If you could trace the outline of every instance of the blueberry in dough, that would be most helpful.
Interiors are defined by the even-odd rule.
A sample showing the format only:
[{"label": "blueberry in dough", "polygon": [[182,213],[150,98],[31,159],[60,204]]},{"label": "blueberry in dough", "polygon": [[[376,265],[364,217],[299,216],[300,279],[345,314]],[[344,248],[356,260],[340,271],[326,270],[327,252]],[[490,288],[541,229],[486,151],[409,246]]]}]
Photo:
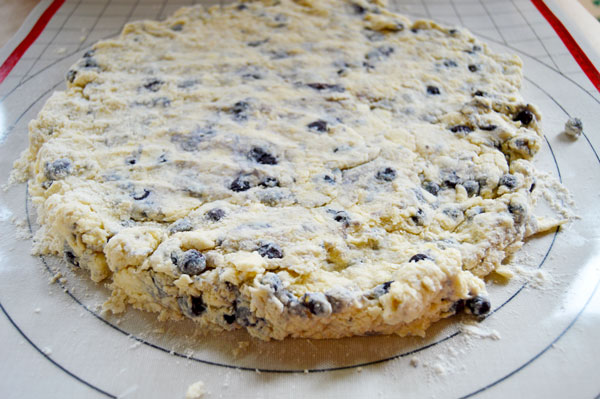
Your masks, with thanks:
[{"label": "blueberry in dough", "polygon": [[276,157],[271,154],[261,147],[253,147],[249,154],[250,158],[261,164],[268,165],[276,165],[277,161]]},{"label": "blueberry in dough", "polygon": [[273,177],[268,176],[261,179],[261,180],[259,184],[261,187],[267,188],[278,187],[280,186],[279,180]]},{"label": "blueberry in dough", "polygon": [[499,186],[504,186],[511,190],[515,189],[517,186],[517,179],[514,175],[510,174],[506,174],[502,176],[501,177],[499,181]]},{"label": "blueberry in dough", "polygon": [[248,112],[250,108],[250,104],[248,102],[244,101],[239,101],[234,104],[230,110],[230,111],[236,121],[243,121],[248,119]]},{"label": "blueberry in dough", "polygon": [[316,316],[326,316],[332,313],[332,309],[331,305],[323,293],[318,292],[316,293],[307,293],[303,295],[300,301],[304,306],[308,308],[311,313]]},{"label": "blueberry in dough", "polygon": [[423,183],[423,188],[427,191],[433,195],[437,196],[440,190],[440,186],[436,183],[431,181],[427,181]]},{"label": "blueberry in dough", "polygon": [[278,244],[271,242],[263,244],[257,249],[257,250],[259,254],[263,257],[266,257],[270,259],[279,258],[283,258],[283,252],[281,248]]},{"label": "blueberry in dough", "polygon": [[428,259],[432,259],[430,257],[424,254],[420,253],[417,253],[419,254],[414,255],[409,259],[409,263],[412,262],[417,262]]},{"label": "blueberry in dough", "polygon": [[201,274],[206,268],[206,259],[204,255],[195,249],[191,249],[184,252],[182,256],[177,260],[177,266],[180,272],[186,274],[193,276]]},{"label": "blueberry in dough", "polygon": [[322,120],[317,120],[313,122],[312,122],[307,125],[308,129],[314,131],[321,133],[327,132],[328,130],[328,125],[326,121]]},{"label": "blueberry in dough", "polygon": [[229,186],[230,190],[236,192],[241,192],[249,190],[251,188],[251,184],[249,179],[247,176],[241,175],[240,174]]},{"label": "blueberry in dough", "polygon": [[482,316],[490,312],[491,306],[489,299],[481,296],[476,296],[466,300],[465,303],[466,308],[470,311],[470,313],[476,316]]},{"label": "blueberry in dough", "polygon": [[376,175],[376,179],[384,181],[391,181],[395,179],[397,175],[397,173],[394,168],[388,167],[386,168],[378,171]]},{"label": "blueberry in dough", "polygon": [[427,85],[427,93],[431,95],[440,95],[441,93],[439,88],[438,87],[429,85],[428,87]]},{"label": "blueberry in dough", "polygon": [[216,222],[222,219],[225,215],[225,211],[219,208],[215,208],[210,210],[206,213],[206,217],[210,220],[214,222]]},{"label": "blueberry in dough", "polygon": [[534,115],[531,111],[527,109],[523,109],[517,113],[513,119],[513,121],[518,121],[522,123],[522,124],[526,126],[530,124],[534,119]]},{"label": "blueberry in dough", "polygon": [[45,177],[50,180],[56,180],[63,179],[73,173],[73,168],[72,161],[67,158],[60,158],[50,163],[46,163],[45,168]]},{"label": "blueberry in dough", "polygon": [[470,127],[466,125],[455,125],[457,126],[453,126],[449,129],[454,133],[469,133],[473,131],[474,130]]},{"label": "blueberry in dough", "polygon": [[164,83],[164,82],[158,79],[152,79],[144,83],[143,87],[147,90],[151,91],[152,92],[157,92]]}]

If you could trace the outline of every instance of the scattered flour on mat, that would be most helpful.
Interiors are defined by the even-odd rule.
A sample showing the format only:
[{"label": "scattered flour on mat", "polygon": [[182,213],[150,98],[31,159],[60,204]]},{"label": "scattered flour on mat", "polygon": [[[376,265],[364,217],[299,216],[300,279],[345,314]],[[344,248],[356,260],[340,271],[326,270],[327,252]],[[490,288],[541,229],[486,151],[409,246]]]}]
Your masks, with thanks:
[{"label": "scattered flour on mat", "polygon": [[203,381],[197,381],[188,387],[185,395],[185,399],[199,399],[203,398],[206,392],[205,390],[205,386]]},{"label": "scattered flour on mat", "polygon": [[20,240],[28,240],[32,238],[32,235],[29,230],[27,222],[25,218],[19,218],[15,216],[14,215],[11,219],[11,223],[15,226],[16,230],[16,232],[15,237]]}]

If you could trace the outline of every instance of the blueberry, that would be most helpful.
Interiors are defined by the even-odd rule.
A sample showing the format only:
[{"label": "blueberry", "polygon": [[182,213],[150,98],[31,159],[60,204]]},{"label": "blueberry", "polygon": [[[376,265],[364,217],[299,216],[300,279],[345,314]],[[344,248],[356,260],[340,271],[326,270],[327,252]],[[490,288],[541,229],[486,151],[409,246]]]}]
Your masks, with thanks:
[{"label": "blueberry", "polygon": [[84,58],[81,63],[81,66],[85,68],[99,68],[99,66],[95,59],[90,57],[88,58]]},{"label": "blueberry", "polygon": [[489,299],[481,296],[476,296],[466,300],[465,303],[466,308],[470,311],[470,313],[476,316],[481,316],[486,314],[490,311],[491,307],[491,303],[490,303]]},{"label": "blueberry", "polygon": [[389,182],[394,180],[396,178],[397,174],[395,170],[392,168],[388,167],[386,168],[381,170],[377,172],[376,176],[376,179]]},{"label": "blueberry", "polygon": [[480,131],[481,130],[488,131],[492,131],[498,128],[496,127],[498,126],[491,124],[489,125],[479,126]]},{"label": "blueberry", "polygon": [[250,158],[261,164],[268,165],[277,165],[277,159],[273,155],[269,153],[261,147],[253,147],[249,154]]},{"label": "blueberry", "polygon": [[168,98],[164,96],[161,96],[163,97],[153,98],[150,104],[152,107],[156,107],[158,105],[162,106],[164,108],[169,107],[171,104],[171,100]]},{"label": "blueberry", "polygon": [[528,109],[524,109],[517,113],[513,119],[513,121],[519,121],[524,125],[528,125],[533,121],[534,117],[533,113],[529,110]]},{"label": "blueberry", "polygon": [[189,231],[193,229],[193,225],[189,219],[187,218],[183,218],[176,221],[172,224],[169,226],[168,231],[172,234],[178,232]]},{"label": "blueberry", "polygon": [[425,260],[431,260],[431,258],[425,254],[419,253],[415,255],[414,255],[409,259],[409,263],[412,262],[417,262]]},{"label": "blueberry", "polygon": [[143,200],[147,198],[150,194],[150,191],[146,189],[143,189],[143,191],[141,194],[135,193],[132,196],[134,200]]},{"label": "blueberry", "polygon": [[231,315],[225,314],[223,316],[224,321],[228,324],[232,324],[234,323],[236,319],[236,315],[234,314]]},{"label": "blueberry", "polygon": [[446,67],[457,67],[458,65],[455,61],[451,60],[444,60],[443,65]]},{"label": "blueberry", "polygon": [[308,308],[311,313],[316,316],[326,316],[332,314],[332,309],[331,305],[323,293],[307,293],[302,296],[300,301],[304,306]]},{"label": "blueberry", "polygon": [[324,181],[330,184],[335,184],[335,179],[332,177],[328,175],[325,175],[323,178]]},{"label": "blueberry", "polygon": [[312,122],[307,125],[308,129],[314,131],[322,133],[324,133],[328,131],[328,125],[326,121],[322,120],[317,120],[313,122]]},{"label": "blueberry", "polygon": [[83,58],[90,58],[95,54],[95,50],[93,49],[87,51],[83,54]]},{"label": "blueberry", "polygon": [[184,89],[185,88],[189,88],[195,86],[198,82],[195,80],[190,79],[186,79],[177,84],[177,87],[180,88]]},{"label": "blueberry", "polygon": [[241,192],[249,190],[251,188],[251,184],[247,176],[241,175],[240,175],[230,184],[229,189],[235,192]]},{"label": "blueberry", "polygon": [[343,211],[336,211],[330,210],[329,212],[333,214],[333,219],[337,222],[343,223],[344,225],[348,225],[350,220],[350,218],[347,212]]},{"label": "blueberry", "polygon": [[64,252],[64,258],[67,263],[77,267],[80,267],[77,256],[69,249],[65,249]]},{"label": "blueberry", "polygon": [[362,6],[358,4],[352,3],[351,5],[352,9],[355,14],[360,15],[364,14],[366,11],[366,9]]},{"label": "blueberry", "polygon": [[259,185],[266,188],[279,187],[279,182],[277,178],[267,176],[260,181]]},{"label": "blueberry", "polygon": [[129,156],[125,158],[125,164],[130,165],[134,165],[137,163],[137,159],[138,155],[136,154]]},{"label": "blueberry", "polygon": [[486,93],[480,90],[478,90],[474,92],[473,95],[474,96],[482,97],[486,96]]},{"label": "blueberry", "polygon": [[536,187],[536,182],[534,181],[531,185],[529,189],[530,194],[532,192],[533,192]]},{"label": "blueberry", "polygon": [[269,40],[267,37],[266,39],[254,41],[249,42],[246,44],[250,47],[257,47],[268,42]]},{"label": "blueberry", "polygon": [[267,244],[262,244],[257,250],[259,254],[263,257],[266,257],[270,259],[277,258],[281,258],[284,256],[281,248],[278,244],[274,243],[265,243]]},{"label": "blueberry", "polygon": [[439,193],[440,187],[437,183],[431,181],[427,181],[423,183],[423,188],[430,193],[436,196]]},{"label": "blueberry", "polygon": [[248,118],[247,112],[249,111],[250,107],[250,106],[247,102],[243,101],[239,101],[232,106],[234,107],[231,107],[230,111],[235,119],[239,121],[247,120]]},{"label": "blueberry", "polygon": [[462,183],[462,184],[465,189],[466,190],[469,197],[475,195],[479,194],[480,187],[479,183],[475,180],[468,180]]},{"label": "blueberry", "polygon": [[479,70],[479,67],[477,65],[471,64],[468,67],[469,71],[471,72],[475,72]]},{"label": "blueberry", "polygon": [[499,180],[499,186],[505,186],[509,189],[512,190],[517,187],[517,180],[515,176],[511,174],[504,174]]},{"label": "blueberry", "polygon": [[455,125],[457,126],[453,126],[449,129],[454,133],[469,133],[473,131],[474,130],[470,127],[466,125]]},{"label": "blueberry", "polygon": [[385,57],[389,56],[395,52],[395,50],[393,47],[389,46],[382,46],[377,49],[382,53]]},{"label": "blueberry", "polygon": [[246,5],[242,3],[236,6],[237,10],[242,11],[248,9],[247,5]]},{"label": "blueberry", "polygon": [[215,208],[206,212],[206,217],[211,221],[216,222],[222,219],[225,215],[225,211],[219,208]]},{"label": "blueberry", "polygon": [[157,92],[164,83],[164,82],[158,79],[154,78],[146,82],[143,86],[145,89],[153,92]]},{"label": "blueberry", "polygon": [[238,306],[240,307],[236,307],[235,317],[237,322],[244,327],[255,326],[256,324],[254,321],[256,320],[254,316],[248,307],[242,306]]},{"label": "blueberry", "polygon": [[411,220],[416,224],[414,225],[421,226],[424,224],[425,218],[425,213],[422,209],[418,209],[416,213],[416,214],[411,216]]},{"label": "blueberry", "polygon": [[448,34],[450,35],[454,35],[459,32],[458,31],[457,29],[449,29]]},{"label": "blueberry", "polygon": [[182,31],[183,29],[183,25],[182,23],[178,23],[171,26],[170,29],[174,31]]},{"label": "blueberry", "polygon": [[271,290],[275,293],[276,293],[280,292],[284,290],[283,284],[281,280],[277,274],[270,272],[268,272],[262,277],[261,282],[264,286],[265,285],[269,286]]},{"label": "blueberry", "polygon": [[181,150],[188,152],[193,152],[198,150],[198,147],[202,142],[216,134],[216,132],[210,128],[203,128],[197,127],[189,134],[173,134],[170,140],[172,143],[176,143]]},{"label": "blueberry", "polygon": [[256,73],[247,73],[242,75],[242,78],[248,79],[252,79],[257,80],[262,79],[262,77],[260,74]]},{"label": "blueberry", "polygon": [[202,299],[202,296],[198,296],[196,297],[192,296],[191,299],[191,314],[194,316],[200,316],[206,310],[206,306]]},{"label": "blueberry", "polygon": [[73,172],[73,168],[71,159],[66,158],[61,158],[50,163],[45,163],[45,175],[48,180],[56,180],[65,178]]},{"label": "blueberry", "polygon": [[441,93],[438,87],[430,85],[428,86],[427,87],[427,93],[431,95],[440,95]]},{"label": "blueberry", "polygon": [[448,216],[455,220],[459,219],[463,214],[463,213],[460,209],[452,207],[450,207],[443,209],[443,213]]},{"label": "blueberry", "polygon": [[337,92],[343,92],[346,90],[341,86],[336,84],[320,83],[308,83],[307,86],[319,91],[325,90]]},{"label": "blueberry", "polygon": [[76,77],[77,73],[77,71],[75,70],[69,70],[66,76],[66,79],[71,83],[73,83]]},{"label": "blueberry", "polygon": [[440,174],[442,181],[443,186],[450,188],[455,188],[457,184],[459,184],[461,180],[458,176],[455,171],[441,171]]},{"label": "blueberry", "polygon": [[168,160],[166,154],[162,154],[158,157],[157,162],[159,164],[160,164],[168,162]]},{"label": "blueberry", "polygon": [[191,249],[184,252],[182,258],[178,259],[177,266],[180,272],[192,276],[198,275],[202,273],[206,268],[206,259],[204,255],[195,249]]},{"label": "blueberry", "polygon": [[526,211],[524,207],[522,206],[523,205],[510,203],[507,208],[508,210],[511,214],[516,224],[522,224],[526,215]]},{"label": "blueberry", "polygon": [[368,299],[376,299],[388,293],[391,285],[394,281],[389,281],[378,285],[365,295]]},{"label": "blueberry", "polygon": [[465,50],[464,51],[470,54],[473,54],[482,50],[481,46],[477,45],[474,45],[472,48]]}]

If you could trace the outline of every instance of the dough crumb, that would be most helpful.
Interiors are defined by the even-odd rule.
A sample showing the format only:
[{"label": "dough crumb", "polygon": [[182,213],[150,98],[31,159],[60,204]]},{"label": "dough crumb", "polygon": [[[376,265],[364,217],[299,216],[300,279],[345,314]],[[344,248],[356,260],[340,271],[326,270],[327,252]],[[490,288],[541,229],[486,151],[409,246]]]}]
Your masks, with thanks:
[{"label": "dough crumb", "polygon": [[239,342],[238,343],[238,347],[233,349],[232,348],[232,352],[233,356],[237,358],[240,354],[243,351],[249,347],[250,343],[249,341],[241,341]]},{"label": "dough crumb", "polygon": [[54,275],[49,279],[49,283],[52,284],[57,283],[55,282],[60,281],[63,276],[61,272],[56,271]]},{"label": "dough crumb", "polygon": [[412,357],[409,362],[410,366],[417,368],[419,365],[419,359],[416,357]]},{"label": "dough crumb", "polygon": [[57,49],[56,48],[56,53],[60,55],[64,54],[68,51],[67,50],[65,47],[61,47]]},{"label": "dough crumb", "polygon": [[358,371],[359,373],[363,371],[363,368],[362,367],[358,367],[357,369],[357,373]]},{"label": "dough crumb", "polygon": [[582,121],[578,118],[570,118],[565,124],[564,134],[565,134],[573,139],[578,139],[581,135],[583,130],[583,126]]},{"label": "dough crumb", "polygon": [[34,309],[34,313],[35,313],[39,314],[41,311],[41,310],[39,307]]},{"label": "dough crumb", "polygon": [[185,399],[199,399],[203,398],[206,392],[205,389],[204,382],[202,381],[197,381],[189,386],[187,390],[185,395]]},{"label": "dough crumb", "polygon": [[42,347],[42,351],[45,355],[49,356],[52,355],[52,349],[49,347],[44,347],[43,349]]}]

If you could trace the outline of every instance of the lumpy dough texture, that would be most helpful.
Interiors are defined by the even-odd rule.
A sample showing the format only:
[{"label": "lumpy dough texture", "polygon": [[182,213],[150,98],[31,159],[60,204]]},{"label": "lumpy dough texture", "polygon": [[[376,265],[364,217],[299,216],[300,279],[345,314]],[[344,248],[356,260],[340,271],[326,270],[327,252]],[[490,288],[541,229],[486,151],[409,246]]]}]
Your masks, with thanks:
[{"label": "lumpy dough texture", "polygon": [[222,8],[183,8],[163,22],[144,21],[127,24],[119,37],[97,43],[67,74],[67,91],[54,93],[30,127],[30,146],[16,166],[28,169],[30,193],[37,208],[41,227],[36,238],[39,252],[63,255],[68,263],[89,270],[93,281],[109,280],[113,293],[105,306],[117,313],[130,306],[158,313],[160,319],[192,318],[207,329],[244,329],[261,339],[293,337],[321,338],[383,333],[420,334],[433,322],[465,308],[479,314],[489,310],[483,279],[538,229],[531,211],[535,177],[531,159],[540,147],[539,113],[519,96],[522,62],[515,56],[495,54],[464,29],[448,29],[429,21],[413,21],[388,11],[381,2],[318,0],[247,2]]}]

